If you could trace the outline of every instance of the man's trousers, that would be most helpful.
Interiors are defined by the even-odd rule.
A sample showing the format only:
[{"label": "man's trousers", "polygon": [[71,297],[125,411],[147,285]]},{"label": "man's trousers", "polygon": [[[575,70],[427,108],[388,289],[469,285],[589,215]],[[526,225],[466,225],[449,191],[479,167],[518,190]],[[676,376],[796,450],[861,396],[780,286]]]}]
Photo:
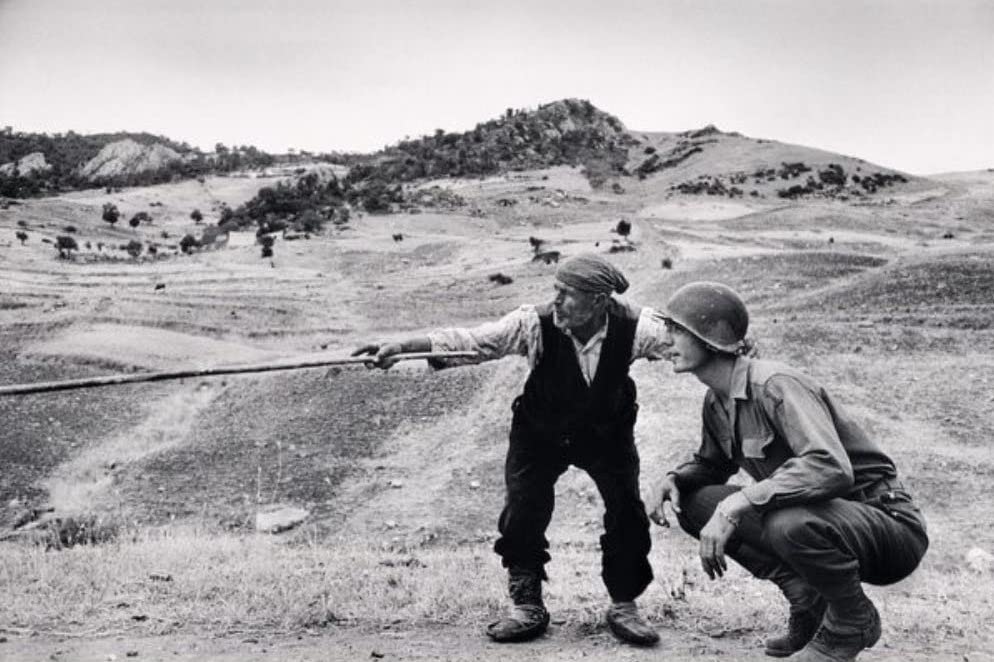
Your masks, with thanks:
[{"label": "man's trousers", "polygon": [[600,539],[602,554],[602,578],[613,601],[630,601],[640,595],[652,580],[652,571],[647,558],[651,545],[648,520],[639,490],[639,459],[630,427],[610,440],[578,444],[546,438],[516,421],[512,427],[505,469],[506,501],[498,523],[500,535],[494,546],[505,567],[519,567],[537,570],[544,578],[544,566],[550,559],[545,533],[554,511],[554,484],[571,464],[587,472],[596,485],[605,506],[604,532]]}]

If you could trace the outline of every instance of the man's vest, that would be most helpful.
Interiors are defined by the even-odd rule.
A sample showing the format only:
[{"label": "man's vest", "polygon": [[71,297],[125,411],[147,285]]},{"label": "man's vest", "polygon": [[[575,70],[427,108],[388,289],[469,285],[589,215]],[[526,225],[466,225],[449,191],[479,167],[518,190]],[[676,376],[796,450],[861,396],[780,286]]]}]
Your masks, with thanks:
[{"label": "man's vest", "polygon": [[638,313],[612,300],[609,304],[607,333],[602,345],[597,369],[590,384],[584,379],[571,338],[554,325],[552,304],[538,307],[542,338],[542,353],[527,380],[522,394],[515,402],[515,422],[526,426],[554,443],[569,442],[586,443],[608,440],[619,432],[629,432],[634,424],[637,410],[635,383],[628,377]]}]

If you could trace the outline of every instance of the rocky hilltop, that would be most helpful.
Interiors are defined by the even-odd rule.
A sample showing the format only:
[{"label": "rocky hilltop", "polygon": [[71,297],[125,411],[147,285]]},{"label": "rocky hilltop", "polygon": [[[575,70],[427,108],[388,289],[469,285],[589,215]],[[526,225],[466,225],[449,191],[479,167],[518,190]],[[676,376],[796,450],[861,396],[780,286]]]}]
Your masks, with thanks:
[{"label": "rocky hilltop", "polygon": [[182,156],[176,151],[158,143],[148,145],[139,143],[131,139],[125,139],[105,145],[99,153],[80,168],[80,175],[89,180],[105,179],[164,169],[170,164],[182,160]]},{"label": "rocky hilltop", "polygon": [[623,171],[633,139],[619,119],[598,109],[587,100],[565,99],[540,106],[534,110],[507,110],[501,117],[478,124],[469,132],[447,133],[440,129],[433,135],[411,140],[406,140],[364,159],[351,175],[353,181],[376,179],[389,182],[403,182],[428,178],[477,176],[536,169],[559,165],[585,166],[592,178],[602,181],[606,174]]},{"label": "rocky hilltop", "polygon": [[16,161],[0,165],[0,175],[10,176],[16,173],[24,176],[38,172],[42,173],[51,170],[52,166],[46,161],[45,156],[42,152],[34,152],[21,158]]}]

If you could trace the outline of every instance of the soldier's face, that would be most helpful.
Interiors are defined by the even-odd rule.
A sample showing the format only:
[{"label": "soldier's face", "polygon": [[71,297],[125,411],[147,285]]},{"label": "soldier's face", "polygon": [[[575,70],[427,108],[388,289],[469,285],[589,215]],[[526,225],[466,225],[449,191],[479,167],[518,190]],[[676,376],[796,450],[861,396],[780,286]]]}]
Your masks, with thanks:
[{"label": "soldier's face", "polygon": [[557,280],[554,284],[555,291],[554,306],[556,324],[561,328],[573,329],[581,327],[593,320],[596,315],[603,315],[603,302],[606,296],[602,294],[594,294],[576,289]]},{"label": "soldier's face", "polygon": [[713,355],[706,345],[691,333],[678,324],[668,321],[665,326],[667,343],[671,346],[666,355],[672,363],[675,373],[689,372],[693,373],[711,361]]}]

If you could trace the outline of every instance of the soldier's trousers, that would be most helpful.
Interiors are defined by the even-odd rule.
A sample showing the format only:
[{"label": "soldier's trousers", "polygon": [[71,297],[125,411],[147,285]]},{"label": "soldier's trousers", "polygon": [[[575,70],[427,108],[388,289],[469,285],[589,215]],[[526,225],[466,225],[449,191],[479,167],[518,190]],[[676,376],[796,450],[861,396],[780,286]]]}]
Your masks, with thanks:
[{"label": "soldier's trousers", "polygon": [[654,577],[647,557],[651,547],[649,523],[639,491],[639,459],[630,428],[624,431],[620,437],[603,444],[573,444],[566,440],[556,441],[541,437],[527,427],[516,423],[512,427],[505,467],[506,501],[498,522],[500,536],[494,547],[505,567],[519,567],[537,570],[544,577],[544,566],[550,559],[545,533],[554,510],[554,484],[571,464],[583,470],[593,479],[604,503],[604,532],[600,539],[602,554],[602,577],[611,598],[616,601],[633,600],[643,592]]},{"label": "soldier's trousers", "polygon": [[[878,492],[864,495],[858,500],[838,498],[760,513],[755,510],[744,515],[726,547],[725,553],[756,576],[778,582],[794,573],[829,601],[843,600],[861,591],[860,582],[881,585],[892,584],[908,576],[918,565],[928,546],[925,520],[906,492],[883,485]],[[678,518],[683,529],[696,537],[712,515],[718,503],[740,487],[725,485],[712,485],[681,495],[681,513]]]}]

